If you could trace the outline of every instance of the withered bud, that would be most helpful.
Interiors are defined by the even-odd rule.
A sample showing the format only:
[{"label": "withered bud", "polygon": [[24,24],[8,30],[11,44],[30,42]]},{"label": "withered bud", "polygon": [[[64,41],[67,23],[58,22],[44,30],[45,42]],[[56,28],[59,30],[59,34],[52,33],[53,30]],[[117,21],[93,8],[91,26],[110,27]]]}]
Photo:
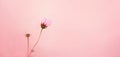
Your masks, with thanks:
[{"label": "withered bud", "polygon": [[29,36],[30,38],[30,34],[28,32],[25,36],[28,38]]}]

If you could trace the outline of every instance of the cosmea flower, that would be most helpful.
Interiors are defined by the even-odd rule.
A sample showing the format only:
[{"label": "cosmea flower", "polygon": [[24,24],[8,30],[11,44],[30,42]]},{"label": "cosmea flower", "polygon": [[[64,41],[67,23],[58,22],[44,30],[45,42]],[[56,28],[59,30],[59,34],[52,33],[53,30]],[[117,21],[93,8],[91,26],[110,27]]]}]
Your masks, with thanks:
[{"label": "cosmea flower", "polygon": [[[28,57],[31,56],[32,52],[34,52],[34,49],[37,45],[41,37],[41,36],[43,29],[47,28],[51,23],[50,20],[46,19],[48,18],[43,18],[40,25],[42,29],[40,31],[39,36],[37,40],[33,46],[30,50],[30,53],[29,50],[28,51],[29,52]],[[30,37],[30,34],[26,34],[26,37]],[[29,49],[29,38],[28,40],[28,49]]]},{"label": "cosmea flower", "polygon": [[41,28],[43,29],[47,28],[50,24],[50,20],[46,19],[48,18],[43,18],[43,20],[41,22]]}]

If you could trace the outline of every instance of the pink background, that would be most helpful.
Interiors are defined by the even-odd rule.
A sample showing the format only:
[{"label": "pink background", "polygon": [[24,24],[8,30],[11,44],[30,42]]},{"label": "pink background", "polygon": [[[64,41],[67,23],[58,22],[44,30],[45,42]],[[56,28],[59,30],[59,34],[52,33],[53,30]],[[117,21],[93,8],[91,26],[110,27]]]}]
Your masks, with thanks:
[{"label": "pink background", "polygon": [[34,57],[120,57],[120,9],[120,0],[0,0],[0,57],[25,57],[26,55],[26,42],[25,33],[31,33],[31,37],[30,42],[31,40],[31,45],[32,47],[34,43],[38,36],[38,34],[40,30],[40,23],[41,17],[46,17],[52,20],[52,25],[50,26],[43,32],[42,37],[38,45],[35,50],[35,52],[31,55]]}]

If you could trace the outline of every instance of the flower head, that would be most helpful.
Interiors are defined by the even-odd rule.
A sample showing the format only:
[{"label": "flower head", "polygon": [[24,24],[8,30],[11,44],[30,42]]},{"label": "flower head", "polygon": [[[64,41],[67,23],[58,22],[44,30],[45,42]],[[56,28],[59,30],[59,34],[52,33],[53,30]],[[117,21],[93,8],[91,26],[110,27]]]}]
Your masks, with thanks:
[{"label": "flower head", "polygon": [[24,36],[29,37],[30,37],[30,34],[28,33]]},{"label": "flower head", "polygon": [[43,29],[47,28],[50,24],[50,20],[46,19],[48,18],[43,18],[43,20],[41,22],[41,28]]}]

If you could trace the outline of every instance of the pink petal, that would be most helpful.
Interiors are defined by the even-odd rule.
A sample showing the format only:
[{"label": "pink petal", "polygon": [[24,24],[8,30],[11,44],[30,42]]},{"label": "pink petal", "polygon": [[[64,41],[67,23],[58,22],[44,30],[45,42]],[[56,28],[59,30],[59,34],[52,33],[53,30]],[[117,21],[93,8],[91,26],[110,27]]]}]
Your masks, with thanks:
[{"label": "pink petal", "polygon": [[43,17],[41,23],[43,23],[47,25],[48,26],[52,25],[51,24],[51,20],[48,19],[44,17],[44,19]]}]

